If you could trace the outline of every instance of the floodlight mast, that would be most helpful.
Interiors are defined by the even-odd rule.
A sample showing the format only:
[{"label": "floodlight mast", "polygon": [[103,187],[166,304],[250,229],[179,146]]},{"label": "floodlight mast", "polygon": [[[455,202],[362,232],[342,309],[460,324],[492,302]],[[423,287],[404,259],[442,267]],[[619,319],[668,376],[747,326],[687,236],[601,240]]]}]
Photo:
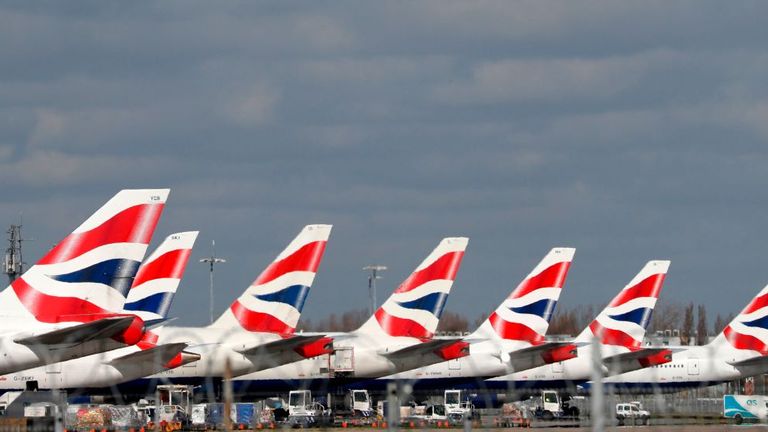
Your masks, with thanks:
[{"label": "floodlight mast", "polygon": [[210,303],[209,306],[210,324],[214,323],[213,322],[214,304],[214,268],[215,264],[221,263],[225,263],[227,260],[216,256],[215,253],[215,240],[212,240],[212,251],[211,256],[199,260],[199,262],[209,264],[210,284],[210,295],[209,299]]},{"label": "floodlight mast", "polygon": [[370,271],[370,275],[368,277],[369,299],[370,301],[370,314],[373,315],[377,309],[376,288],[376,280],[383,277],[377,273],[389,269],[385,266],[381,265],[368,265],[362,268],[365,271]]}]

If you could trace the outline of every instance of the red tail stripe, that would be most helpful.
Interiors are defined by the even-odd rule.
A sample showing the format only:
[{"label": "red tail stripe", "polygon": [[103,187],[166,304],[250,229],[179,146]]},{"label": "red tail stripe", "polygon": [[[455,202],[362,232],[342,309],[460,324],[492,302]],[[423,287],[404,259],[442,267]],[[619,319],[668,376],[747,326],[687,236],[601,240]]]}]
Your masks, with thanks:
[{"label": "red tail stripe", "polygon": [[510,298],[520,298],[527,294],[540,288],[552,287],[563,288],[571,262],[560,262],[552,265],[536,275],[522,281],[512,293]]},{"label": "red tail stripe", "polygon": [[648,277],[637,284],[631,287],[625,289],[616,297],[612,301],[607,307],[616,307],[636,298],[649,297],[658,298],[666,274],[653,274]]},{"label": "red tail stripe", "polygon": [[464,252],[462,251],[456,251],[447,253],[440,257],[427,267],[420,270],[415,271],[404,281],[400,285],[394,292],[399,293],[407,292],[432,280],[454,280],[460,266]]},{"label": "red tail stripe", "polygon": [[155,260],[140,267],[134,280],[132,287],[138,286],[149,280],[168,278],[181,279],[191,253],[191,249],[178,249],[166,252]]},{"label": "red tail stripe", "polygon": [[767,345],[759,339],[751,335],[739,333],[734,330],[728,324],[723,331],[724,335],[734,348],[741,349],[758,351],[762,355],[768,355],[768,345]]},{"label": "red tail stripe", "polygon": [[320,264],[326,245],[326,241],[317,241],[306,244],[290,255],[280,260],[271,263],[259,276],[252,285],[260,285],[271,281],[287,273],[295,271],[303,271],[316,272]]},{"label": "red tail stripe", "polygon": [[386,333],[392,336],[414,337],[424,340],[433,338],[434,334],[418,323],[412,320],[394,316],[386,312],[381,308],[374,314],[381,327]]},{"label": "red tail stripe", "polygon": [[768,293],[763,295],[755,298],[745,309],[741,314],[748,314],[760,309],[768,305]]},{"label": "red tail stripe", "polygon": [[[61,322],[61,315],[83,315],[78,317],[77,321],[84,322],[88,322],[92,320],[87,315],[101,315],[97,318],[102,318],[106,315],[114,314],[114,312],[106,310],[94,304],[82,299],[73,297],[62,297],[49,295],[36,290],[27,283],[22,277],[15,280],[12,284],[12,288],[22,304],[35,316],[38,321],[49,323],[54,323]],[[66,320],[71,320],[71,317]]]},{"label": "red tail stripe", "polygon": [[83,232],[70,234],[43,257],[37,264],[50,264],[68,261],[100,246],[115,243],[137,243],[148,244],[163,208],[164,204],[141,204],[126,209],[91,230]]},{"label": "red tail stripe", "polygon": [[506,321],[494,312],[489,318],[490,323],[498,335],[502,338],[508,340],[515,340],[526,341],[534,344],[538,344],[544,340],[543,336],[524,324]]},{"label": "red tail stripe", "polygon": [[592,331],[594,335],[600,338],[602,344],[607,345],[612,345],[621,346],[629,348],[639,347],[642,341],[638,341],[628,334],[620,330],[612,329],[603,326],[596,320],[591,323],[589,327]]},{"label": "red tail stripe", "polygon": [[242,327],[248,331],[284,334],[293,334],[295,329],[277,318],[271,315],[259,312],[249,310],[242,305],[239,301],[235,301],[231,306],[231,310]]}]

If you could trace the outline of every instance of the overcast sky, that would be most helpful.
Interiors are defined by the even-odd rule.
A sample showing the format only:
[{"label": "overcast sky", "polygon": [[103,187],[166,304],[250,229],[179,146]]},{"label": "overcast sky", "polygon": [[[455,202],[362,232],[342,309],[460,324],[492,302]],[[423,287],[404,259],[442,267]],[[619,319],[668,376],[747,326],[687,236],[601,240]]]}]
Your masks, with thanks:
[{"label": "overcast sky", "polygon": [[471,241],[446,309],[474,318],[494,308],[552,246],[574,246],[578,251],[559,305],[604,304],[650,259],[673,260],[661,301],[704,303],[712,315],[739,311],[768,280],[768,226],[766,222],[768,175],[768,3],[759,1],[471,1],[143,2],[6,0],[0,3],[0,182],[3,186],[0,226],[16,222],[23,212],[26,260],[33,263],[120,188],[170,187],[172,191],[154,243],[172,231],[199,229],[202,233],[171,313],[188,325],[208,322],[208,275],[199,258],[209,254],[211,239],[227,262],[216,269],[217,313],[221,312],[306,223],[333,223],[335,228],[304,314],[311,319],[367,306],[366,263],[386,264],[390,269],[379,284],[381,301],[444,236],[469,236]]}]

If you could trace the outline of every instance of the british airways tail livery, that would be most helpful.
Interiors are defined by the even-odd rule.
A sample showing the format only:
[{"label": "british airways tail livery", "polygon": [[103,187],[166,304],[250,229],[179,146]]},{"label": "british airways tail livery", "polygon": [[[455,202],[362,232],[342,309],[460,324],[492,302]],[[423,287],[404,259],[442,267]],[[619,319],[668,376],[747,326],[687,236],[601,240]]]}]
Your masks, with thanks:
[{"label": "british airways tail livery", "polygon": [[435,389],[447,386],[463,386],[482,383],[483,379],[502,375],[548,363],[572,358],[576,347],[570,344],[543,344],[550,319],[561,293],[575,252],[574,248],[554,248],[546,255],[476,331],[465,339],[471,342],[470,354],[451,363],[439,363],[381,378],[378,382],[390,380],[410,380],[414,390]]},{"label": "british airways tail livery", "polygon": [[0,374],[116,349],[137,343],[144,335],[144,323],[138,316],[122,314],[125,298],[153,233],[169,193],[167,189],[125,190],[118,193],[0,294],[0,314],[14,319],[4,320],[0,325],[6,328],[6,336],[0,338],[0,345],[9,355],[0,361]]},{"label": "british airways tail livery", "polygon": [[590,325],[574,340],[578,343],[591,343],[596,336],[603,345],[619,346],[631,349],[640,347],[664,282],[669,267],[670,261],[649,261],[621,292],[607,305]]},{"label": "british airways tail livery", "polygon": [[127,294],[163,209],[169,191],[165,189],[153,190],[123,190],[112,198],[69,235],[60,242],[10,286],[0,294],[0,314],[29,319],[43,323],[56,323],[65,321],[82,322],[92,315],[121,312]]},{"label": "british airways tail livery", "polygon": [[124,307],[125,312],[138,315],[147,323],[157,322],[166,319],[174,296],[182,278],[199,231],[190,231],[171,234],[161,244],[140,266],[127,297],[126,303]]},{"label": "british airways tail livery", "polygon": [[368,335],[399,338],[404,337],[426,340],[432,338],[436,330],[447,299],[459,268],[468,242],[468,238],[445,238],[428,256],[398,287],[367,322],[355,332]]},{"label": "british airways tail livery", "polygon": [[211,327],[216,328],[241,328],[253,332],[265,332],[289,335],[293,334],[300,317],[303,306],[323,256],[332,227],[331,225],[307,225],[299,234],[258,277],[251,285]]},{"label": "british airways tail livery", "polygon": [[[181,343],[157,344],[158,336],[148,329],[135,345],[62,362],[55,366],[59,373],[50,373],[51,366],[39,367],[22,371],[0,378],[0,390],[24,389],[29,381],[35,381],[40,389],[62,388],[73,389],[105,387],[153,374],[199,360],[199,355],[183,351],[187,344]],[[142,317],[147,322],[166,319],[172,301],[182,277],[198,232],[194,231],[172,234],[141,264],[125,305],[125,312]]]},{"label": "british airways tail livery", "polygon": [[641,270],[598,315],[580,334],[572,343],[578,346],[577,357],[486,381],[489,386],[502,387],[517,387],[552,388],[587,382],[591,375],[591,363],[592,343],[597,337],[601,344],[601,355],[604,366],[603,374],[617,374],[668,362],[672,353],[664,348],[642,348],[641,344],[654,307],[659,297],[670,262],[657,260],[648,262]]},{"label": "british airways tail livery", "polygon": [[563,287],[575,252],[574,248],[554,248],[548,253],[522,282],[514,289],[510,295],[483,323],[473,334],[470,338],[484,338],[496,340],[521,341],[536,344],[543,341]]}]

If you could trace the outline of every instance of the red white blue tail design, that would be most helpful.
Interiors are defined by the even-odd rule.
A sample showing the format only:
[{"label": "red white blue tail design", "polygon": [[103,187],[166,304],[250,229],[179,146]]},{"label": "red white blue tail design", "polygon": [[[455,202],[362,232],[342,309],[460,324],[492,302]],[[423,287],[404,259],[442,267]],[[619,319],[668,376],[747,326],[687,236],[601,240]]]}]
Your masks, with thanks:
[{"label": "red white blue tail design", "polygon": [[299,234],[258,277],[251,285],[211,327],[234,328],[241,327],[249,331],[285,334],[292,334],[299,320],[303,306],[323,256],[332,225],[307,225]]},{"label": "red white blue tail design", "polygon": [[663,287],[663,283],[671,261],[649,261],[624,289],[614,298],[588,327],[574,341],[581,343],[590,343],[595,336],[600,338],[602,344],[624,347],[633,350],[640,347],[660,293]]},{"label": "red white blue tail design", "polygon": [[411,337],[424,340],[432,338],[436,329],[446,301],[461,263],[468,242],[467,238],[444,238],[437,247],[394,292],[390,297],[358,331],[375,335],[385,335],[397,337]]},{"label": "red white blue tail design", "polygon": [[572,248],[553,248],[515,289],[511,294],[490,316],[471,337],[496,340],[511,340],[527,342],[534,345],[543,342],[547,329],[566,280],[569,269],[576,250]]},{"label": "red white blue tail design", "polygon": [[768,285],[758,293],[758,294],[747,306],[745,309],[728,324],[723,331],[712,343],[722,345],[726,343],[738,350],[753,351],[762,355],[768,355]]},{"label": "red white blue tail design", "polygon": [[185,270],[199,231],[191,231],[172,234],[165,239],[160,245],[140,266],[128,295],[124,309],[125,312],[137,315],[149,324],[153,322],[166,319],[173,299]]},{"label": "red white blue tail design", "polygon": [[0,315],[27,318],[46,323],[91,321],[94,316],[121,312],[128,292],[140,263],[143,258],[169,193],[168,189],[124,190],[118,193],[74,231],[60,242],[9,287],[0,294]]}]

